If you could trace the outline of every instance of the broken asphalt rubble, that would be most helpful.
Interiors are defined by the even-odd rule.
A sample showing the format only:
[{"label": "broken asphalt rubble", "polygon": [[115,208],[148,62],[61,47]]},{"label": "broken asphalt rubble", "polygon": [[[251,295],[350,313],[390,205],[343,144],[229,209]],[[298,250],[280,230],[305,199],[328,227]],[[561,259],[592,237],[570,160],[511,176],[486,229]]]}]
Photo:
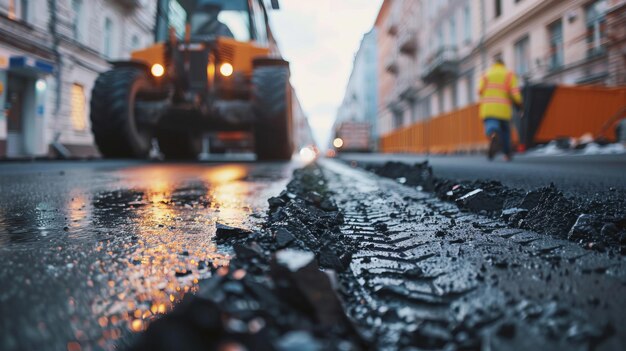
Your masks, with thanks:
[{"label": "broken asphalt rubble", "polygon": [[360,165],[366,169],[381,176],[394,179],[400,183],[435,193],[440,199],[456,203],[460,208],[472,212],[504,219],[511,226],[547,234],[577,242],[586,248],[601,251],[607,250],[626,254],[626,205],[622,202],[611,200],[602,203],[595,201],[567,197],[554,185],[530,191],[509,188],[496,181],[461,181],[436,178],[427,162],[412,165],[399,162],[388,162],[383,165]]},{"label": "broken asphalt rubble", "polygon": [[[327,180],[319,167],[312,165],[294,173],[293,179],[280,195],[268,200],[270,207],[267,220],[261,231],[252,231],[219,223],[216,227],[216,242],[232,247],[235,254],[228,267],[212,267],[213,276],[199,283],[196,294],[188,294],[174,310],[151,324],[130,349],[136,350],[366,350],[381,347],[385,349],[447,349],[452,345],[468,350],[479,349],[482,331],[491,328],[488,324],[498,319],[496,334],[503,340],[525,338],[529,327],[582,340],[581,345],[600,343],[615,332],[610,323],[597,325],[585,323],[586,315],[577,316],[576,309],[564,309],[554,302],[535,303],[522,291],[518,297],[499,302],[481,298],[477,304],[468,303],[460,292],[467,290],[480,296],[482,290],[473,288],[478,282],[489,292],[500,280],[507,281],[507,266],[519,267],[519,263],[493,256],[491,269],[484,265],[467,279],[460,279],[469,266],[454,266],[455,262],[465,262],[475,256],[481,259],[481,249],[457,251],[458,257],[449,257],[451,246],[444,252],[430,252],[429,244],[436,250],[471,239],[460,236],[455,226],[463,225],[464,220],[450,217],[449,227],[432,232],[436,240],[427,245],[411,233],[392,234],[400,238],[404,235],[419,242],[412,250],[425,251],[417,259],[422,265],[410,264],[412,257],[397,256],[398,266],[387,266],[393,275],[383,279],[403,279],[403,283],[374,288],[373,293],[383,304],[373,310],[360,280],[375,281],[383,273],[364,270],[357,276],[350,265],[354,253],[356,265],[371,264],[393,254],[384,250],[379,256],[363,257],[362,252],[387,245],[358,242],[355,235],[342,235],[342,229],[354,221],[346,211],[346,220],[333,201],[342,198],[328,189]],[[623,246],[624,225],[618,206],[611,211],[607,204],[588,204],[567,198],[553,187],[526,192],[507,188],[496,182],[456,182],[434,178],[428,164],[409,165],[392,163],[382,167],[368,169],[404,184],[433,192],[440,198],[456,204],[461,209],[503,219],[511,226],[527,228],[584,243],[586,248],[615,250]],[[440,321],[426,319],[412,322],[413,328],[397,328],[397,324],[409,323],[398,312],[408,306],[393,304],[405,301],[418,301],[426,312],[441,309],[449,299],[451,311],[467,315],[458,323],[440,324]],[[418,294],[407,287],[422,281],[442,280],[445,267],[450,268],[450,284],[439,288],[452,289],[447,300],[438,295],[427,301],[429,295],[422,291]],[[402,221],[402,211],[390,210],[390,221],[376,220],[368,224],[375,233],[390,237],[388,223]],[[393,343],[383,337],[386,324],[393,333],[406,329]],[[564,268],[546,281],[563,281],[569,278],[556,275],[569,272]],[[368,219],[365,203],[358,203],[356,213]],[[480,230],[493,230],[494,226],[483,227],[477,222],[471,224]],[[427,204],[423,211],[434,211],[439,207]],[[435,267],[426,258],[443,265]],[[498,339],[484,344],[498,345]],[[494,299],[501,295],[484,293]]]},{"label": "broken asphalt rubble", "polygon": [[212,267],[214,276],[199,283],[197,294],[188,294],[172,312],[152,323],[130,349],[135,350],[295,350],[299,351],[318,350],[352,350],[367,349],[367,344],[344,312],[337,291],[336,275],[347,269],[351,259],[351,248],[356,247],[347,239],[342,237],[339,228],[344,218],[327,194],[321,170],[315,166],[295,171],[293,179],[280,196],[269,199],[270,208],[269,217],[262,231],[256,232],[217,223],[216,238],[218,243],[232,245],[235,255],[228,267]]}]

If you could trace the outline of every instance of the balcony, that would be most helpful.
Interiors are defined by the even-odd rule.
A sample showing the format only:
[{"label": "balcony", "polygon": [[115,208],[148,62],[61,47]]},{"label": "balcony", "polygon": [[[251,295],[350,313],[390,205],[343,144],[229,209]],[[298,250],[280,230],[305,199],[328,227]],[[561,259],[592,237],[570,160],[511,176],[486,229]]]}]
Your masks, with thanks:
[{"label": "balcony", "polygon": [[404,110],[403,106],[400,100],[389,97],[387,101],[387,108],[394,114],[401,114]]},{"label": "balcony", "polygon": [[385,67],[386,71],[397,76],[399,68],[398,61],[398,56],[396,52],[392,52],[387,58],[385,62]]},{"label": "balcony", "polygon": [[395,95],[401,100],[409,101],[413,101],[417,96],[417,82],[414,74],[409,73],[411,72],[407,72],[400,75],[395,87],[394,95]]},{"label": "balcony", "polygon": [[402,54],[408,55],[414,57],[417,51],[418,47],[418,39],[417,30],[411,28],[407,28],[400,31],[398,38],[399,49]]},{"label": "balcony", "polygon": [[392,36],[393,36],[397,35],[398,31],[398,26],[396,21],[391,19],[387,25],[387,33]]},{"label": "balcony", "polygon": [[387,32],[391,36],[395,36],[398,34],[399,26],[399,21],[401,13],[401,2],[391,2],[391,6],[389,16],[385,27]]},{"label": "balcony", "polygon": [[412,85],[406,85],[401,88],[399,98],[406,101],[412,102],[416,100],[418,95],[418,93],[417,89],[414,85],[410,84]]},{"label": "balcony", "polygon": [[116,1],[121,5],[127,8],[132,9],[141,6],[142,2],[142,0],[114,0]]},{"label": "balcony", "polygon": [[426,83],[438,83],[443,81],[458,74],[458,63],[459,65],[457,54],[455,48],[447,47],[439,50],[430,57],[424,68],[421,78]]},{"label": "balcony", "polygon": [[587,50],[587,59],[593,59],[604,56],[608,53],[607,52],[606,45],[596,45],[590,44]]}]

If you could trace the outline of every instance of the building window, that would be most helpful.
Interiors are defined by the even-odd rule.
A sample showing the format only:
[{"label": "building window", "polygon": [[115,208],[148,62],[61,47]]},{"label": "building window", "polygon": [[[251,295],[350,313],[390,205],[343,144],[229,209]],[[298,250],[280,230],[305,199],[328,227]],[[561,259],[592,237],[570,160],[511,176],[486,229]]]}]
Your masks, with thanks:
[{"label": "building window", "polygon": [[529,42],[529,36],[527,35],[521,39],[517,41],[514,45],[515,63],[515,67],[516,73],[520,76],[526,76],[529,72],[530,59]]},{"label": "building window", "polygon": [[179,39],[184,37],[186,23],[186,19],[187,15],[185,10],[179,3],[178,1],[170,1],[169,4],[169,16],[168,14],[169,25],[173,27],[175,31],[177,36]]},{"label": "building window", "polygon": [[86,100],[83,86],[76,83],[72,85],[71,92],[71,115],[72,123],[74,130],[79,131],[84,131],[86,128]]},{"label": "building window", "polygon": [[443,87],[439,89],[438,94],[438,113],[439,115],[444,113],[445,106],[444,93],[444,89]]},{"label": "building window", "polygon": [[139,38],[136,34],[132,36],[131,41],[131,49],[134,50],[138,50],[140,47],[141,43]]},{"label": "building window", "polygon": [[104,27],[104,48],[103,52],[106,57],[112,57],[113,55],[113,24],[111,19],[106,17]]},{"label": "building window", "polygon": [[262,45],[267,45],[268,43],[267,23],[266,22],[265,14],[258,1],[252,1],[253,16],[254,18],[255,38],[256,42]]},{"label": "building window", "polygon": [[445,45],[445,42],[443,28],[440,26],[437,30],[437,51],[441,50]]},{"label": "building window", "polygon": [[409,124],[415,123],[417,120],[417,101],[411,100],[410,100],[407,102],[409,106]]},{"label": "building window", "polygon": [[394,129],[397,129],[402,127],[404,118],[403,111],[394,111],[393,114],[393,123]]},{"label": "building window", "polygon": [[563,66],[563,57],[564,53],[563,38],[563,31],[562,20],[560,19],[548,27],[549,37],[549,69],[552,70],[557,69]]},{"label": "building window", "polygon": [[467,92],[467,100],[469,104],[475,103],[474,102],[474,95],[475,87],[473,71],[470,71],[467,75],[466,84],[467,82],[467,88],[466,86]]},{"label": "building window", "polygon": [[502,12],[502,5],[501,0],[494,0],[494,4],[495,18],[497,18],[501,16]]},{"label": "building window", "polygon": [[452,16],[452,17],[450,20],[450,46],[452,47],[456,47],[457,45],[457,34],[456,21],[454,16]]},{"label": "building window", "polygon": [[459,105],[458,96],[458,89],[457,87],[458,81],[456,80],[451,83],[451,110],[456,110],[460,104]]},{"label": "building window", "polygon": [[422,118],[425,119],[430,118],[431,116],[431,107],[432,95],[431,95],[427,97],[425,97],[422,101]]},{"label": "building window", "polygon": [[470,43],[471,41],[472,24],[471,23],[471,10],[469,5],[467,5],[464,10],[464,39],[466,43]]},{"label": "building window", "polygon": [[29,1],[27,0],[20,0],[19,2],[20,6],[21,15],[20,17],[23,21],[28,22],[29,20]]},{"label": "building window", "polygon": [[83,5],[83,0],[72,0],[72,9],[73,13],[72,26],[73,36],[74,40],[79,41],[82,39],[82,32],[81,34],[82,26],[82,21],[83,13],[82,15]]},{"label": "building window", "polygon": [[606,40],[606,11],[607,5],[606,0],[598,0],[588,5],[585,9],[587,34],[588,56],[593,56],[604,53]]},{"label": "building window", "polygon": [[8,17],[13,20],[20,20],[28,23],[29,17],[29,0],[9,0],[9,5]]}]

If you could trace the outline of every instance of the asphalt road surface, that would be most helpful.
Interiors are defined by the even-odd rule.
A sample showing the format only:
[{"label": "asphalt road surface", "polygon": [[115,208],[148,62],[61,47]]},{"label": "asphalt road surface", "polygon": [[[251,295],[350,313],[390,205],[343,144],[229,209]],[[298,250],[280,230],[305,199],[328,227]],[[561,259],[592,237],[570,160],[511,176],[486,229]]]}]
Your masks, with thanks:
[{"label": "asphalt road surface", "polygon": [[[0,350],[78,350],[123,348],[157,316],[168,313],[186,293],[198,291],[198,283],[211,275],[209,266],[226,266],[234,254],[229,247],[214,244],[217,223],[255,230],[266,224],[267,199],[280,193],[301,163],[161,163],[118,161],[0,163]],[[346,282],[353,288],[343,291],[348,314],[381,336],[379,347],[393,349],[397,343],[428,348],[438,345],[489,345],[494,349],[528,349],[546,347],[565,349],[621,349],[626,339],[624,316],[624,263],[621,256],[583,249],[576,243],[550,237],[544,233],[508,228],[506,223],[459,210],[455,205],[442,202],[433,196],[335,161],[321,160],[320,164],[337,205],[345,215],[345,226],[333,229],[356,248],[350,265],[354,276]],[[596,197],[616,189],[616,195],[626,192],[625,156],[518,157],[514,163],[488,162],[481,157],[430,157],[436,176],[463,179],[495,179],[515,188],[534,188],[556,183],[561,189],[579,196]],[[382,163],[391,160],[420,163],[422,156],[374,155],[344,155],[349,161]],[[307,240],[314,232],[320,241],[329,236],[306,218],[305,224],[292,228],[293,235]],[[306,207],[292,213],[314,216]],[[280,203],[292,202],[287,192]]]},{"label": "asphalt road surface", "polygon": [[431,156],[395,154],[344,154],[339,157],[344,160],[379,164],[389,161],[398,161],[411,163],[427,161],[432,165],[435,177],[464,180],[497,180],[510,187],[529,190],[554,184],[561,190],[571,195],[591,197],[597,194],[600,199],[615,189],[626,193],[626,155],[601,155],[543,156],[517,156],[513,162],[505,162],[499,159],[492,162],[488,161],[485,156]]},{"label": "asphalt road surface", "polygon": [[193,291],[198,281],[209,274],[207,266],[227,263],[230,253],[227,248],[216,247],[213,239],[216,223],[255,229],[262,222],[269,197],[277,195],[284,187],[297,163],[174,164],[120,161],[91,161],[83,162],[0,163],[0,312],[0,350],[75,350],[80,345],[84,349],[112,349],[135,331],[144,330],[144,322],[168,311],[186,292]]}]

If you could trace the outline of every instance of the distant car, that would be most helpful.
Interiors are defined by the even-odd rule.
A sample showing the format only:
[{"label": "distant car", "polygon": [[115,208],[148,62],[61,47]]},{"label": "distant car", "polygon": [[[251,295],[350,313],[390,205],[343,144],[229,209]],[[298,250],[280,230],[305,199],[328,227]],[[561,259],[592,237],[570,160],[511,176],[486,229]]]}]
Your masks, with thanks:
[{"label": "distant car", "polygon": [[371,125],[366,122],[360,122],[348,121],[340,124],[335,133],[335,138],[333,141],[333,146],[336,152],[372,152],[370,140],[371,134]]}]

